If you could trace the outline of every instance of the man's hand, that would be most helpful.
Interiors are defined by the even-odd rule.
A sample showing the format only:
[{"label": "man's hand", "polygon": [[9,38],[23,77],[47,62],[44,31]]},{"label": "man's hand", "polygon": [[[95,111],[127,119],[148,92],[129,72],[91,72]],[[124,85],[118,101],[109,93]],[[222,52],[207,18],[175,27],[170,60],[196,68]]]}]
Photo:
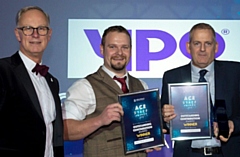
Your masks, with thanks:
[{"label": "man's hand", "polygon": [[170,121],[171,120],[176,117],[176,115],[174,111],[174,106],[173,105],[165,104],[162,109],[162,115],[165,122],[169,123]]},{"label": "man's hand", "polygon": [[111,104],[107,106],[99,116],[98,118],[100,119],[101,125],[101,126],[105,125],[109,125],[112,121],[120,121],[121,119],[121,115],[122,117],[124,113],[122,107],[119,103],[113,103],[115,104]]},{"label": "man's hand", "polygon": [[[155,151],[159,151],[163,148],[161,147],[156,147],[149,149],[145,150],[146,154],[147,153],[151,152],[155,150]],[[168,131],[165,129],[163,129],[162,132],[165,133]]]},{"label": "man's hand", "polygon": [[147,153],[149,153],[155,151],[153,150],[158,151],[159,151],[163,148],[161,147],[153,147],[155,148],[151,148],[144,151]]},{"label": "man's hand", "polygon": [[[234,130],[234,125],[233,121],[229,120],[228,123],[229,129],[229,133],[228,138],[226,138],[221,135],[219,137],[220,140],[224,142],[227,142],[231,135],[231,134]],[[218,123],[216,122],[213,123],[214,133],[215,137],[218,137],[219,129],[218,127]]]}]

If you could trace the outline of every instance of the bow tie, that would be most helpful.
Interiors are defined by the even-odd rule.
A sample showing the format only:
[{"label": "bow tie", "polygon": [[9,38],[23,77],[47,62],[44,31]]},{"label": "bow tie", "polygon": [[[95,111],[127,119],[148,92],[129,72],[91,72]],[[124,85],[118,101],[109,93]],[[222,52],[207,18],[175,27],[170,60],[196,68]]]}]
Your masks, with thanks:
[{"label": "bow tie", "polygon": [[41,74],[39,75],[45,76],[47,74],[49,67],[48,67],[45,65],[39,65],[37,62],[36,66],[32,69],[32,72],[36,72],[36,74],[37,76],[39,72]]}]

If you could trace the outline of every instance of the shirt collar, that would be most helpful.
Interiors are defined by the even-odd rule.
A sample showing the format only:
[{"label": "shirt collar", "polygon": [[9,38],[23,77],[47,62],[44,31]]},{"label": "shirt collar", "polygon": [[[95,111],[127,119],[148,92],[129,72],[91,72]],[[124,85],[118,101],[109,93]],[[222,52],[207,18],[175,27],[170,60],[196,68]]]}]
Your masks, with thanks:
[{"label": "shirt collar", "polygon": [[[30,71],[32,71],[32,70],[36,65],[36,63],[32,60],[30,59],[24,54],[19,50],[18,52],[26,68]],[[42,63],[41,61],[40,66]]]},{"label": "shirt collar", "polygon": [[[116,74],[108,69],[103,65],[102,68],[112,79],[115,75],[116,77]],[[126,76],[128,80],[128,73],[127,72],[120,78],[122,78]]]},{"label": "shirt collar", "polygon": [[192,62],[191,63],[191,69],[193,73],[199,75],[199,71],[203,69],[205,69],[209,72],[206,74],[210,74],[214,72],[214,61],[206,67],[205,68],[201,68],[194,66]]}]

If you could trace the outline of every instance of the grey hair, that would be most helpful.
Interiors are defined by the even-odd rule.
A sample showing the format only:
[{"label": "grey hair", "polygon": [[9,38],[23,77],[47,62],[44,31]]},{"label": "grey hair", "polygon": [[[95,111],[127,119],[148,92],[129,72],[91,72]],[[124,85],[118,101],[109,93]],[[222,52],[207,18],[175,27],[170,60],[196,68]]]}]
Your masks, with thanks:
[{"label": "grey hair", "polygon": [[191,42],[193,37],[194,32],[193,34],[193,32],[198,29],[207,29],[211,31],[213,35],[213,37],[212,37],[215,42],[216,42],[216,33],[213,27],[210,25],[206,23],[199,23],[195,25],[191,28],[189,38],[189,42]]},{"label": "grey hair", "polygon": [[43,13],[47,20],[48,25],[50,25],[50,16],[39,7],[37,6],[28,6],[26,7],[25,7],[19,10],[16,16],[16,20],[15,18],[16,22],[16,25],[18,25],[20,19],[23,13],[24,13],[30,10],[38,10]]}]

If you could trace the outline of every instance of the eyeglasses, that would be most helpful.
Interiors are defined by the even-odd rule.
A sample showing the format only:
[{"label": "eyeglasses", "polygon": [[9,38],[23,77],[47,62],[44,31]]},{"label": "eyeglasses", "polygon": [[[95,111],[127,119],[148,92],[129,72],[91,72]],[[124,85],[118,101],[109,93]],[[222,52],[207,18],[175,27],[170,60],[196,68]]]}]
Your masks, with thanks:
[{"label": "eyeglasses", "polygon": [[35,27],[27,26],[22,26],[24,27],[19,27],[16,29],[22,30],[23,34],[27,36],[31,36],[34,32],[35,29],[36,29],[38,34],[42,36],[44,36],[48,34],[49,28],[50,27],[45,26],[41,26],[34,28]]}]

